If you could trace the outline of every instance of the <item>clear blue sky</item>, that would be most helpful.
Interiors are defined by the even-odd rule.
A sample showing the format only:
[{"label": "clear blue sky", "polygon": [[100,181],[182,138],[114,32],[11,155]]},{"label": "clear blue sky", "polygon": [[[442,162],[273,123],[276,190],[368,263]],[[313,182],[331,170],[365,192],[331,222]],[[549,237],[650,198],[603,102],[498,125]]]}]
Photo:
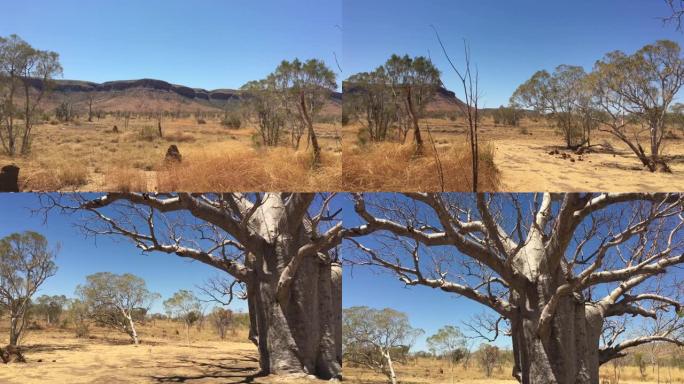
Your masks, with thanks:
[{"label": "clear blue sky", "polygon": [[[55,276],[48,278],[38,294],[58,295],[62,294],[73,298],[76,286],[85,282],[85,277],[93,273],[106,271],[119,274],[131,273],[145,279],[149,289],[162,295],[161,299],[156,301],[152,308],[153,312],[163,312],[162,302],[180,289],[193,290],[199,297],[202,293],[196,288],[208,278],[219,275],[220,271],[200,263],[186,260],[176,256],[157,253],[143,254],[128,241],[110,237],[86,238],[75,225],[79,217],[54,213],[49,215],[45,224],[42,215],[33,215],[32,211],[40,207],[38,195],[30,193],[11,194],[3,192],[0,196],[0,238],[12,233],[30,230],[43,234],[51,245],[61,244],[61,249],[57,257],[58,270]],[[230,309],[247,311],[245,301],[235,300]],[[215,304],[207,304],[209,310]]]},{"label": "clear blue sky", "polygon": [[430,56],[444,74],[443,79],[447,87],[461,94],[456,77],[450,70],[430,24],[437,28],[453,60],[460,66],[463,62],[463,39],[467,40],[471,47],[473,62],[479,68],[481,89],[486,107],[496,107],[506,103],[517,86],[526,80],[537,70],[554,68],[560,64],[582,65],[588,70],[607,52],[617,50],[632,52],[645,45],[660,39],[672,39],[684,45],[684,35],[670,25],[664,26],[660,18],[669,14],[664,0],[600,0],[554,1],[532,0],[500,1],[489,0],[467,1],[437,0],[424,1],[404,0],[345,0],[343,10],[344,78],[358,72],[371,70],[380,65],[393,53]]},{"label": "clear blue sky", "polygon": [[320,58],[337,71],[333,53],[341,56],[342,35],[339,27],[342,23],[341,0],[196,0],[97,0],[21,0],[23,1],[4,1],[0,26],[0,37],[16,33],[37,48],[53,50],[60,54],[65,78],[98,82],[144,78],[155,78],[188,86],[210,89],[239,87],[248,81],[262,78],[275,69],[280,61],[297,57],[301,59]]}]

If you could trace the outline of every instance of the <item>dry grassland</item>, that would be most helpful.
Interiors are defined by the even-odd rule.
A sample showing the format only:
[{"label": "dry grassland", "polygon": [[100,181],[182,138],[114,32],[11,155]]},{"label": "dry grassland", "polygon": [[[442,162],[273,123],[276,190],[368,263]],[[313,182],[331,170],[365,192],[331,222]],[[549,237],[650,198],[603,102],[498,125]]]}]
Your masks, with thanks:
[{"label": "dry grassland", "polygon": [[[258,148],[254,143],[255,128],[227,129],[220,122],[210,120],[200,125],[193,119],[164,120],[163,124],[164,138],[156,137],[156,120],[141,118],[129,120],[128,128],[124,128],[124,121],[109,117],[99,121],[51,125],[47,124],[36,126],[31,155],[24,157],[10,158],[0,154],[0,165],[15,163],[20,167],[20,188],[25,191],[205,191],[240,190],[266,191],[275,190],[308,191],[337,189],[341,179],[341,152],[336,125],[322,123],[317,126],[324,153],[323,162],[318,168],[311,168],[311,150],[304,144],[298,152],[288,148]],[[173,167],[164,161],[165,152],[171,144],[177,145],[183,157],[183,163]],[[112,133],[114,124],[118,127],[119,133]]]}]

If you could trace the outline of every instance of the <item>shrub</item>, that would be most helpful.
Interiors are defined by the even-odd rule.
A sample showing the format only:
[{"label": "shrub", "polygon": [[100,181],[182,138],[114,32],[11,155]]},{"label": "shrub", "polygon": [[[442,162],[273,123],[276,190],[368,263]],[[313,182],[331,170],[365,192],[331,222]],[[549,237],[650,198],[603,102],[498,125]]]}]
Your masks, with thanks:
[{"label": "shrub", "polygon": [[221,125],[230,129],[237,129],[241,128],[242,124],[242,122],[239,116],[233,115],[231,116],[223,117],[225,118],[221,121]]}]

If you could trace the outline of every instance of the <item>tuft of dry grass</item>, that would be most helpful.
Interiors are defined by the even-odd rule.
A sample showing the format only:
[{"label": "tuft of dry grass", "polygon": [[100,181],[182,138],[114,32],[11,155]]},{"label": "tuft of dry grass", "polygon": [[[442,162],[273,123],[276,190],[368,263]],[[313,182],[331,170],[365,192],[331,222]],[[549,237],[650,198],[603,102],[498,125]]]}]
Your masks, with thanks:
[{"label": "tuft of dry grass", "polygon": [[75,190],[88,183],[89,169],[84,163],[59,161],[52,164],[49,169],[40,169],[30,173],[23,179],[23,183],[22,190],[39,191],[52,191],[70,189]]},{"label": "tuft of dry grass", "polygon": [[114,167],[105,172],[105,187],[106,191],[127,192],[148,191],[147,178],[145,172],[134,168]]},{"label": "tuft of dry grass", "polygon": [[[425,148],[423,156],[415,156],[415,145],[386,142],[345,150],[343,163],[344,189],[352,191],[420,191],[431,192],[450,191],[472,191],[471,157],[468,145],[464,143],[438,147],[436,151],[432,148]],[[499,186],[499,173],[494,162],[494,148],[486,143],[480,145],[480,167],[478,191],[497,191]],[[440,162],[444,180],[443,185],[440,175]]]},{"label": "tuft of dry grass", "polygon": [[175,191],[221,191],[238,190],[261,191],[306,191],[339,190],[341,177],[341,161],[339,155],[324,153],[321,165],[312,169],[312,156],[310,151],[295,151],[289,148],[281,148],[255,149],[244,146],[227,143],[210,147],[203,150],[191,150],[184,153],[182,148],[183,159],[182,163],[168,165],[157,173],[157,190],[162,192]]}]

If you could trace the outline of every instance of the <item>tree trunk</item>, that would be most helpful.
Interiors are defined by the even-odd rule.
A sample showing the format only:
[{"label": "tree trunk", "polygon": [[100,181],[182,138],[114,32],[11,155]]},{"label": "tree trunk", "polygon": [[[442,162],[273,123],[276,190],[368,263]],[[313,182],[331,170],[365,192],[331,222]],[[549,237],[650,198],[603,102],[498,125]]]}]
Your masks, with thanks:
[{"label": "tree trunk", "polygon": [[388,378],[392,384],[397,384],[397,380],[395,371],[393,365],[393,364],[389,351],[383,351],[383,356],[386,361],[387,365],[386,373],[388,377]]},{"label": "tree trunk", "polygon": [[[254,215],[253,226],[267,233],[262,233],[263,238],[271,239],[251,261],[253,273],[248,282],[248,302],[252,327],[257,326],[250,333],[255,333],[260,356],[260,364],[263,374],[310,374],[325,379],[341,377],[341,325],[341,277],[338,266],[327,260],[327,255],[320,254],[316,257],[309,257],[302,260],[294,275],[287,297],[279,302],[277,292],[278,282],[283,271],[301,246],[309,242],[312,235],[302,223],[292,227],[279,214]],[[273,212],[275,208],[268,208],[268,212]],[[264,204],[273,204],[268,201]]]},{"label": "tree trunk", "polygon": [[300,94],[300,106],[303,117],[308,129],[308,134],[310,138],[313,150],[313,161],[312,161],[314,168],[320,164],[321,156],[321,150],[317,138],[313,125],[313,122],[307,107],[304,93],[303,90]]},{"label": "tree trunk", "polygon": [[411,88],[408,86],[406,93],[406,99],[407,109],[412,125],[414,133],[414,138],[416,145],[416,154],[422,154],[423,146],[423,142],[419,126],[418,120],[413,103],[411,92]]},{"label": "tree trunk", "polygon": [[135,345],[139,345],[139,341],[137,332],[135,328],[134,322],[131,316],[129,315],[127,319],[129,323],[129,330],[130,330],[129,334]]},{"label": "tree trunk", "polygon": [[19,333],[17,329],[18,325],[18,320],[16,316],[11,316],[10,323],[10,330],[9,345],[12,346],[16,346],[18,345],[19,337]]},{"label": "tree trunk", "polygon": [[546,331],[539,329],[543,309],[549,299],[559,286],[566,283],[560,270],[554,277],[549,274],[540,274],[534,279],[529,280],[523,294],[515,293],[511,298],[522,309],[511,318],[513,349],[515,362],[513,376],[524,384],[594,384],[599,382],[599,341],[603,322],[603,318],[599,309],[587,304],[583,298],[575,294],[569,294],[561,297]]}]

